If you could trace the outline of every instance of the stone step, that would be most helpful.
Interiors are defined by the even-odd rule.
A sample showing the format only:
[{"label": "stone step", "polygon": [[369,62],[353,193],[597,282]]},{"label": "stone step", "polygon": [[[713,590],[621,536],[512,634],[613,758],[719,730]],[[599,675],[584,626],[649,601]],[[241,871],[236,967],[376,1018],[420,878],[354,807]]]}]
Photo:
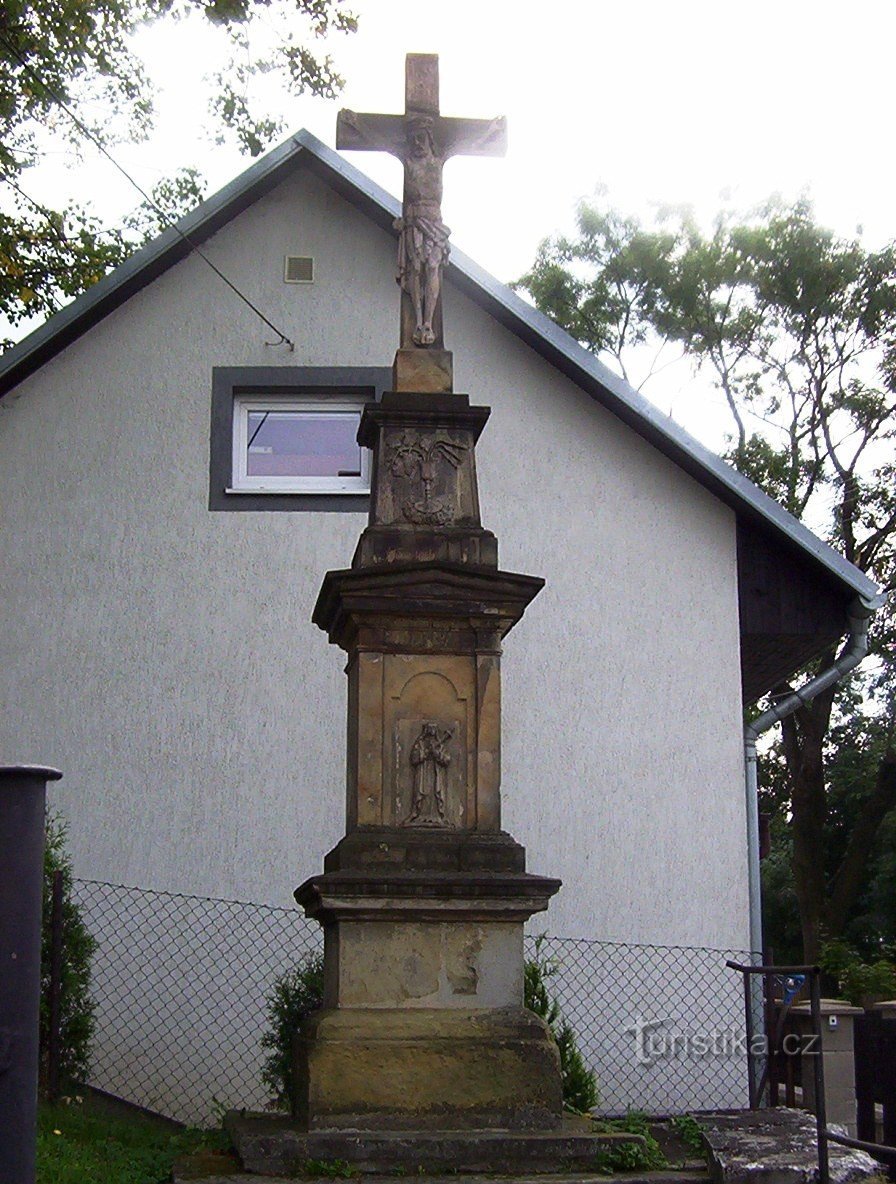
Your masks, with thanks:
[{"label": "stone step", "polygon": [[[596,1134],[584,1131],[580,1122],[573,1122],[556,1131],[523,1133],[500,1131],[397,1132],[393,1131],[349,1132],[306,1131],[288,1117],[230,1112],[224,1122],[242,1169],[267,1176],[312,1175],[317,1164],[330,1166],[320,1173],[332,1177],[364,1173],[364,1177],[412,1175],[416,1178],[463,1174],[467,1181],[476,1176],[509,1176],[516,1180],[537,1176],[542,1183],[561,1171],[562,1179],[606,1177],[608,1157],[622,1146],[643,1143],[641,1135],[620,1132]],[[671,1173],[671,1177],[681,1182],[682,1173]],[[643,1172],[632,1179],[648,1178]]]}]

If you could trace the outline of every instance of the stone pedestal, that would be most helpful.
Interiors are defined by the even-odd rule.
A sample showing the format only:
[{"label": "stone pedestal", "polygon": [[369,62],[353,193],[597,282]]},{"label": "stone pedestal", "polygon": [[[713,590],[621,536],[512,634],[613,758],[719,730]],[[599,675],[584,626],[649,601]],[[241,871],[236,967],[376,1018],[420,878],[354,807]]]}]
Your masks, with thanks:
[{"label": "stone pedestal", "polygon": [[[325,858],[324,871],[297,889],[296,900],[325,927],[325,1007],[305,1023],[295,1042],[296,1117],[310,1131],[554,1130],[560,1126],[562,1103],[558,1052],[545,1023],[523,1007],[523,925],[560,887],[559,881],[526,873],[524,848],[500,828],[500,662],[502,641],[543,585],[542,579],[498,570],[496,539],[480,523],[474,446],[490,412],[461,395],[428,389],[392,392],[365,408],[358,440],[373,449],[371,512],[350,569],[326,573],[313,619],[348,656],[347,834]],[[403,349],[396,360],[396,375],[451,373],[438,357],[403,358]]]},{"label": "stone pedestal", "polygon": [[[522,1007],[523,922],[532,912],[544,908],[559,882],[519,872],[444,870],[392,871],[385,865],[372,870],[330,871],[305,883],[296,894],[308,914],[323,922],[325,937],[324,1009],[305,1025],[296,1043],[297,1116],[312,1129],[552,1129],[560,1125],[561,1102],[558,1052],[544,1021]],[[336,851],[344,858],[353,846],[344,842]],[[513,843],[485,844],[479,858],[491,847],[505,848]],[[411,843],[410,852],[416,862],[421,852]],[[369,853],[360,843],[361,864]],[[399,844],[396,858],[410,849]]]}]

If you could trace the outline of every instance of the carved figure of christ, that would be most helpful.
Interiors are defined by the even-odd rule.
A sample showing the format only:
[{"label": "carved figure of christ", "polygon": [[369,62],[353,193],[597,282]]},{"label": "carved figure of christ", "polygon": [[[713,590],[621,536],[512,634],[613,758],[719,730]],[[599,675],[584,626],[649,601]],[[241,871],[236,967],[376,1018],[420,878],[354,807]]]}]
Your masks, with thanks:
[{"label": "carved figure of christ", "polygon": [[502,155],[506,150],[506,122],[503,117],[491,120],[446,117],[439,114],[438,55],[408,54],[406,60],[405,115],[358,113],[343,108],[338,115],[336,144],[339,149],[385,151],[399,158],[404,165],[403,217],[395,224],[400,233],[397,279],[411,306],[410,322],[402,315],[401,347],[442,347],[441,302],[442,270],[449,257],[449,231],[441,217],[442,172],[445,161],[452,155]]}]

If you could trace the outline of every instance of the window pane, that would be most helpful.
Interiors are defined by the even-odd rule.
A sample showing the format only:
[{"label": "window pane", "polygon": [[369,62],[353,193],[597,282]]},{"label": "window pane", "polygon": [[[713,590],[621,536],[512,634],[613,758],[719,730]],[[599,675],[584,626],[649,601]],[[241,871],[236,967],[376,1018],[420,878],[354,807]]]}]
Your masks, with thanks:
[{"label": "window pane", "polygon": [[296,410],[280,411],[248,411],[248,449],[246,472],[249,477],[281,476],[290,477],[359,475],[361,471],[361,450],[356,441],[360,418],[360,412],[319,412]]}]

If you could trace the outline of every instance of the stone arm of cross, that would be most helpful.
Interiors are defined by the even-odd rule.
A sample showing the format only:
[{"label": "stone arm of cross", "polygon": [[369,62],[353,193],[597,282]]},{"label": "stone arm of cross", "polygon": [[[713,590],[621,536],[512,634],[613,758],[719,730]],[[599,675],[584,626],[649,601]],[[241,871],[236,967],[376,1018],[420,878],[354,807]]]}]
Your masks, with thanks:
[{"label": "stone arm of cross", "polygon": [[490,120],[447,117],[440,117],[439,122],[440,141],[442,148],[443,159],[458,154],[480,156],[498,156],[506,154],[507,144],[507,129],[506,118],[502,116]]},{"label": "stone arm of cross", "polygon": [[402,159],[405,146],[405,124],[403,116],[384,114],[359,113],[345,107],[337,115],[336,148],[342,150],[362,150],[385,151]]}]

